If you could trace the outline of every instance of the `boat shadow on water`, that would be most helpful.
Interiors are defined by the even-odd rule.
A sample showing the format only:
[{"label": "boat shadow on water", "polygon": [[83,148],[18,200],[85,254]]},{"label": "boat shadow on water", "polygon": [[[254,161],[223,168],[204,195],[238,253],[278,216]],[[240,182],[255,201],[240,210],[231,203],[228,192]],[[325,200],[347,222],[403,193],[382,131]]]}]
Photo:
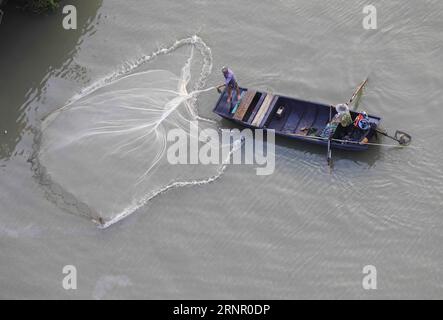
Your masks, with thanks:
[{"label": "boat shadow on water", "polygon": [[[333,149],[332,153],[334,162],[335,163],[342,160],[347,160],[367,165],[368,167],[372,167],[381,157],[380,152],[382,147],[376,146],[372,146],[367,150],[363,152],[354,152],[345,150]],[[318,145],[314,145],[301,141],[295,141],[289,138],[276,136],[276,145],[287,148],[296,150],[313,155],[317,155],[324,160],[325,166],[327,166],[327,162],[326,157],[327,150],[325,147]]]}]

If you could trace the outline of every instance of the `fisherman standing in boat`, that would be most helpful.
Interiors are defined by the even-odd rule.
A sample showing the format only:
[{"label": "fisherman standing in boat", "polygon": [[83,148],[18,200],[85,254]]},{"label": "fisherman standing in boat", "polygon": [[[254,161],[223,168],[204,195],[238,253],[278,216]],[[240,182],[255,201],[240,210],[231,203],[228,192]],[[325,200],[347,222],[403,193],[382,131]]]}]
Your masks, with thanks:
[{"label": "fisherman standing in boat", "polygon": [[221,88],[225,86],[227,87],[227,92],[228,96],[227,100],[227,104],[230,105],[232,96],[232,90],[235,89],[237,94],[237,100],[238,102],[241,98],[240,90],[234,74],[228,67],[224,66],[222,68],[222,72],[224,76],[225,80],[225,83],[220,85],[216,87],[219,93],[220,91],[221,93],[220,88]]}]

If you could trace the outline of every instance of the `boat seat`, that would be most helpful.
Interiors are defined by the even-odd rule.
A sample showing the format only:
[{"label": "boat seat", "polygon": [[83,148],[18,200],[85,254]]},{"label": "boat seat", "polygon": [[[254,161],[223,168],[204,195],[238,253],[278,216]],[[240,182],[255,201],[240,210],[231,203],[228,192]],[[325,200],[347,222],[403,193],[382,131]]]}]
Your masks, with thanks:
[{"label": "boat seat", "polygon": [[262,121],[267,112],[271,105],[271,103],[275,95],[269,94],[268,93],[264,100],[254,118],[251,124],[254,126],[258,127]]},{"label": "boat seat", "polygon": [[254,90],[248,90],[245,94],[241,101],[241,102],[233,117],[233,118],[237,120],[242,121],[250,106],[252,101],[254,98],[257,92]]}]

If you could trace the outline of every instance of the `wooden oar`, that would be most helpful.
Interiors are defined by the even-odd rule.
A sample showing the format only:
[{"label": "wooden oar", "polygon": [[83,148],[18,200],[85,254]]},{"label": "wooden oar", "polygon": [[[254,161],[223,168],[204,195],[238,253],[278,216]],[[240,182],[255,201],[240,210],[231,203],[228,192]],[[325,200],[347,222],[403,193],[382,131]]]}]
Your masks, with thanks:
[{"label": "wooden oar", "polygon": [[[368,78],[367,78],[362,82],[360,84],[355,91],[351,97],[348,103],[347,103],[349,107],[353,101],[358,97],[364,88],[368,81]],[[358,105],[358,102],[352,110],[355,111],[357,109]]]},{"label": "wooden oar", "polygon": [[[328,165],[331,169],[332,165],[332,151],[331,146],[332,134],[328,139],[328,143],[327,160]],[[332,118],[332,106],[330,106],[329,120],[329,124],[331,122]]]},{"label": "wooden oar", "polygon": [[[347,104],[349,106],[353,102],[355,98],[359,96],[367,82],[368,82],[368,78],[367,78],[362,82],[360,84],[354,92],[349,101]],[[328,138],[328,139],[327,162],[329,167],[332,167],[332,151],[331,146],[332,136]],[[331,122],[332,118],[332,106],[330,106],[329,123]]]},{"label": "wooden oar", "polygon": [[401,146],[408,146],[410,143],[412,139],[412,137],[408,134],[402,131],[397,130],[395,133],[395,136],[390,136],[387,132],[376,129],[376,132],[381,134],[393,140],[398,142]]},{"label": "wooden oar", "polygon": [[353,144],[373,146],[389,147],[394,148],[402,148],[406,147],[414,149],[420,149],[412,146],[400,145],[385,144],[375,143],[364,143],[357,141],[339,139],[335,139],[335,138],[330,139],[326,137],[313,136],[301,135],[303,134],[288,133],[288,135],[294,136],[316,140],[325,141],[329,140],[332,142],[346,143]]},{"label": "wooden oar", "polygon": [[[381,134],[393,140],[398,142],[401,146],[408,146],[413,138],[408,134],[402,131],[397,130],[395,133],[395,136],[391,136],[386,132],[382,131],[378,129],[375,129],[376,132]],[[359,85],[349,101],[348,106],[353,102],[355,98],[359,96],[367,82],[368,82],[368,78],[367,78]],[[358,102],[353,109],[353,111],[356,111],[357,106],[358,108]]]}]

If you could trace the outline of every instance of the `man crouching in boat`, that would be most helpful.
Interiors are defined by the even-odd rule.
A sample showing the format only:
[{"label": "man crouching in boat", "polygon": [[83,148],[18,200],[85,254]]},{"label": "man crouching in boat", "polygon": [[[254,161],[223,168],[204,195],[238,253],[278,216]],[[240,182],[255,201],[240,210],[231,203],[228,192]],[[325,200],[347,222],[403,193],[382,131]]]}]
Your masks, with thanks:
[{"label": "man crouching in boat", "polygon": [[216,87],[219,93],[220,91],[221,93],[220,89],[224,86],[226,86],[228,95],[227,101],[228,105],[230,105],[232,96],[232,89],[235,89],[237,94],[237,98],[238,102],[241,99],[240,90],[234,74],[228,67],[224,66],[223,65],[222,72],[223,74],[225,79],[225,83],[220,85]]},{"label": "man crouching in boat", "polygon": [[363,112],[359,113],[354,122],[354,126],[359,129],[360,129],[363,134],[364,134],[364,138],[360,141],[360,144],[365,144],[369,143],[369,141],[376,133],[376,125],[370,122],[368,114],[365,111],[361,111]]}]

